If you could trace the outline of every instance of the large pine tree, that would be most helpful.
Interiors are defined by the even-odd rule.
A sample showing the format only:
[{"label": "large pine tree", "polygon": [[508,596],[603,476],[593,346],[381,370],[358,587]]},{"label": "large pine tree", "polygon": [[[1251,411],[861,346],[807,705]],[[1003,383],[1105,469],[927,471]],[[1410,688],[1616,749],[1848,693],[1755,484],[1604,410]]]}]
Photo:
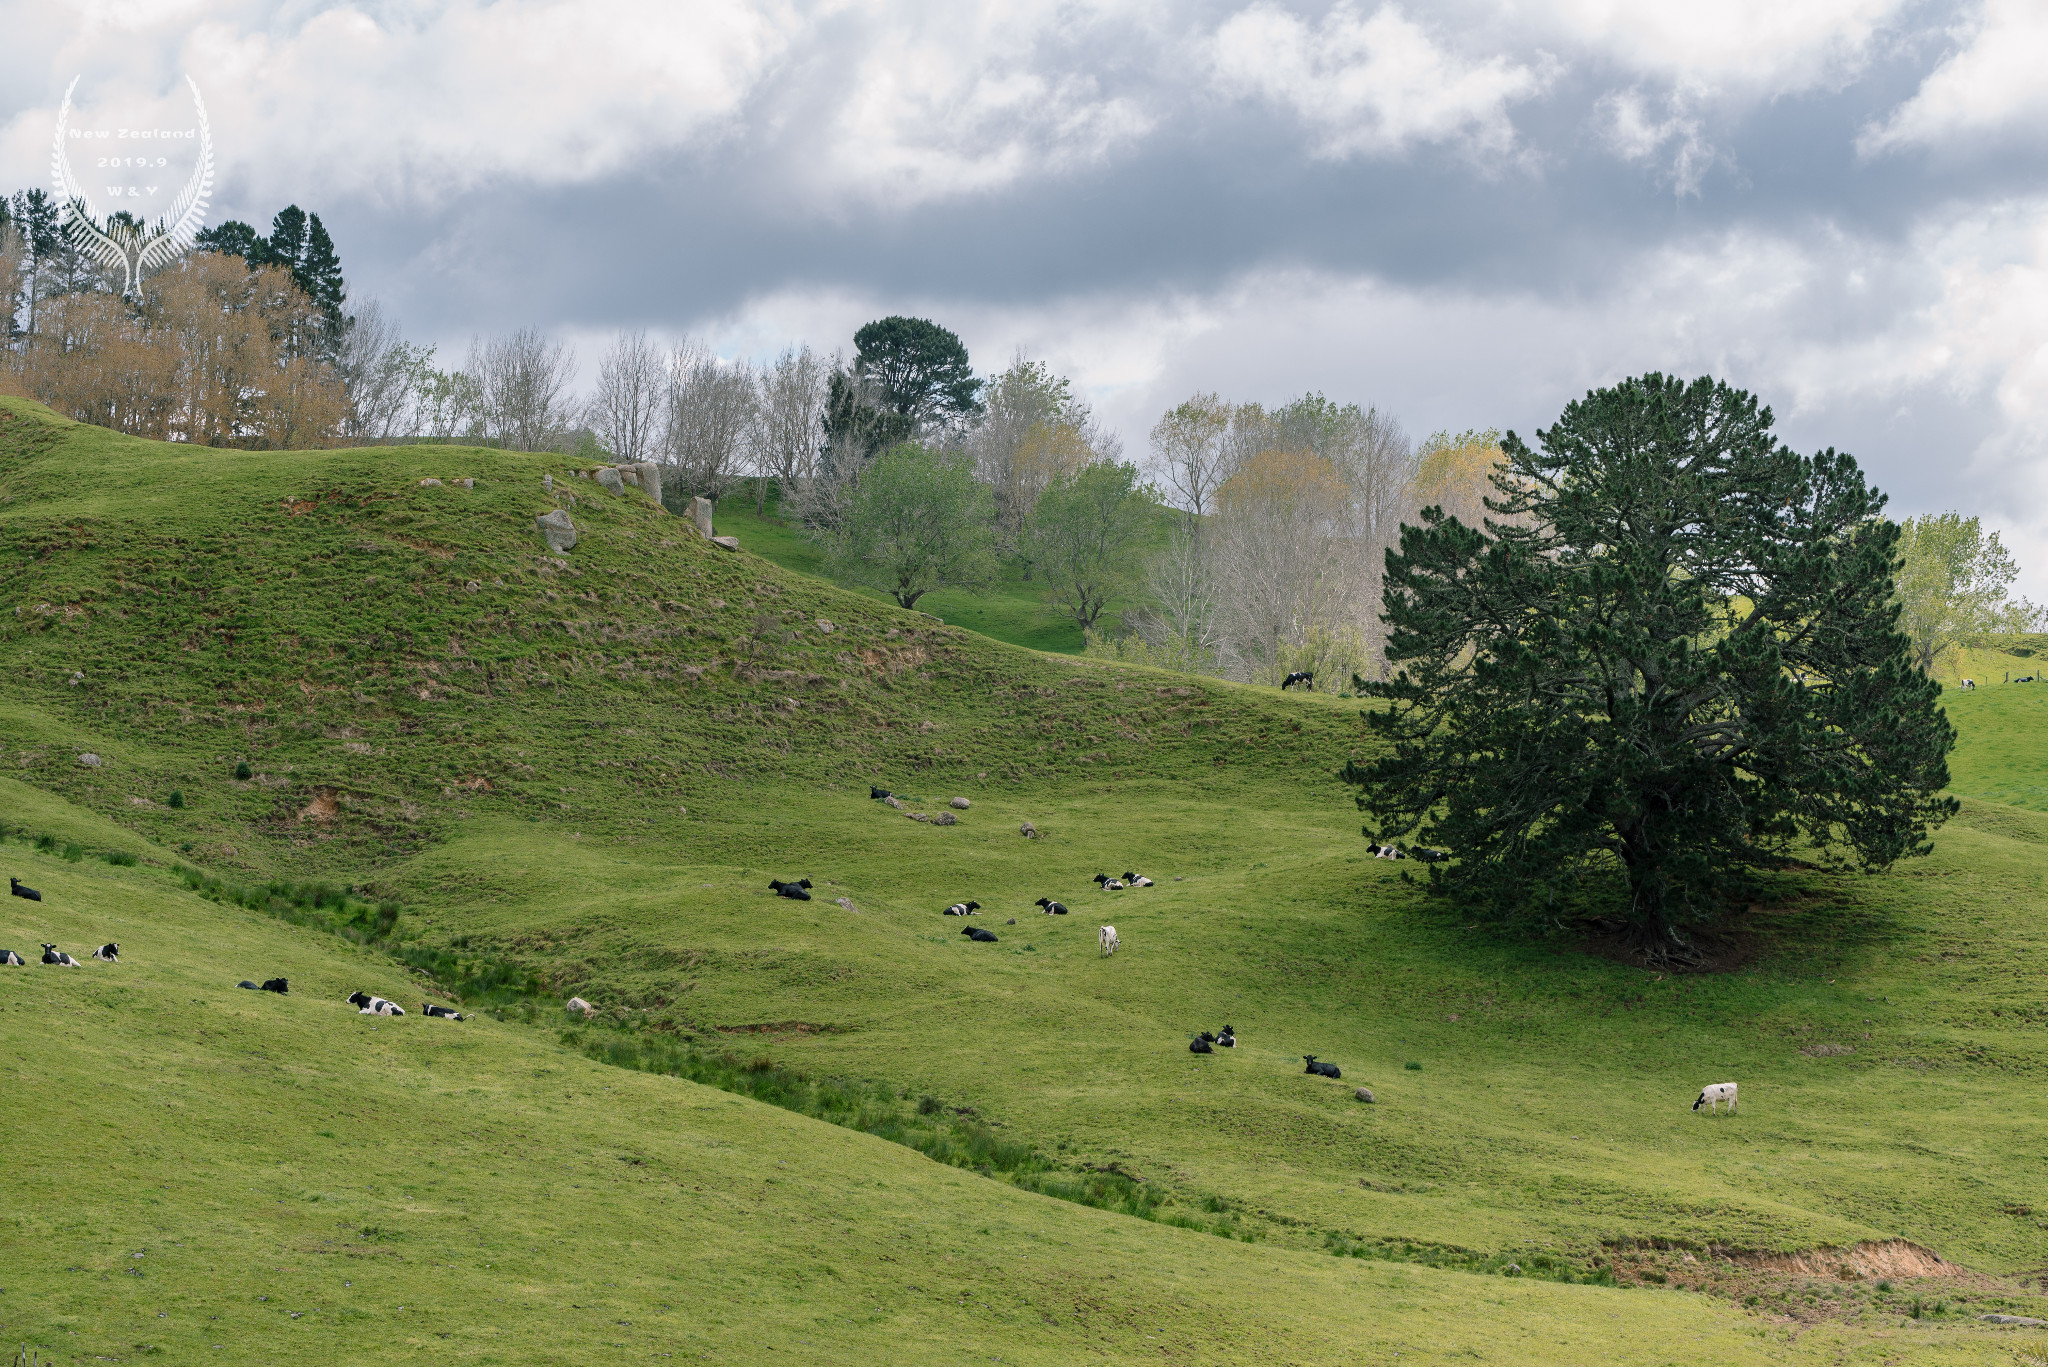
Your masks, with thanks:
[{"label": "large pine tree", "polygon": [[1957,809],[1942,793],[1954,732],[1937,705],[1938,686],[1915,669],[1891,597],[1899,533],[1851,457],[1830,450],[1802,458],[1773,437],[1771,411],[1723,383],[1649,375],[1586,395],[1530,446],[1508,434],[1485,531],[1427,509],[1387,559],[1384,606],[1394,678],[1358,686],[1389,705],[1366,715],[1388,747],[1376,761],[1346,767],[1378,839],[1415,835],[1452,856],[1430,874],[1481,915],[1534,924],[1590,913],[1623,919],[1649,959],[1681,962],[1695,955],[1691,932],[1736,912],[1754,893],[1756,872],[1793,859],[1876,868],[1929,850],[1929,833]]}]

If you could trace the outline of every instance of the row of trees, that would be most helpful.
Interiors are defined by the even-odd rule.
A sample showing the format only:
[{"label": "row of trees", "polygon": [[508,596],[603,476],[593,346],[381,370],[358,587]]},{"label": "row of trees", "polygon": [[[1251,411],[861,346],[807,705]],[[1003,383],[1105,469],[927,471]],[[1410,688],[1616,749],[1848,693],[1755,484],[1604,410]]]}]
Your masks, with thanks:
[{"label": "row of trees", "polygon": [[[234,221],[205,234],[215,249],[196,252],[124,289],[128,282],[82,251],[61,229],[59,206],[41,191],[27,191],[0,204],[0,383],[77,419],[140,436],[218,446],[320,446],[342,438],[348,426],[351,396],[341,363],[350,324],[339,257],[320,219],[291,206],[277,215],[268,238]],[[108,229],[141,227],[118,213]]]}]

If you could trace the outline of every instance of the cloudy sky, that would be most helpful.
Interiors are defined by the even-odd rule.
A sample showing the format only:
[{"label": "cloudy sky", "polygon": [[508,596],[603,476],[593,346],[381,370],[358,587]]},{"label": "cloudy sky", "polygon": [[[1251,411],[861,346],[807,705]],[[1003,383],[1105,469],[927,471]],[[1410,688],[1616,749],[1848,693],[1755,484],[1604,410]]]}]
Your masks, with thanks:
[{"label": "cloudy sky", "polygon": [[176,98],[188,72],[206,95],[220,172],[211,215],[263,222],[287,201],[321,213],[338,241],[354,293],[380,297],[412,336],[459,354],[472,333],[536,323],[575,341],[589,363],[613,329],[697,333],[728,355],[766,355],[795,340],[832,350],[868,318],[905,311],[953,325],[986,370],[1021,348],[1072,375],[1137,455],[1157,413],[1199,388],[1273,403],[1309,389],[1394,411],[1412,431],[1498,425],[1529,433],[1587,388],[1648,369],[1721,375],[1771,402],[1792,444],[1852,450],[1904,513],[1953,507],[1985,515],[2021,553],[2030,595],[2048,599],[2048,8],[2044,0],[1337,0],[1068,0],[1064,3],[619,0],[0,0],[0,180],[44,185],[58,103],[75,75],[82,104]]}]

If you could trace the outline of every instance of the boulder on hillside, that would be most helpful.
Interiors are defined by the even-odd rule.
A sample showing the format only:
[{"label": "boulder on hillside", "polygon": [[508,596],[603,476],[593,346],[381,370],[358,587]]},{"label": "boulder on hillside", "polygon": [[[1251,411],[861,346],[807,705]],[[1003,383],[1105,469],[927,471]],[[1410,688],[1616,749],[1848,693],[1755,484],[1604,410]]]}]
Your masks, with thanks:
[{"label": "boulder on hillside", "polygon": [[594,476],[597,482],[610,493],[623,496],[625,489],[624,479],[617,469],[610,467],[603,467],[595,471]]},{"label": "boulder on hillside", "polygon": [[737,537],[727,536],[715,536],[710,538],[713,543],[730,551],[739,551],[739,543]]},{"label": "boulder on hillside", "polygon": [[932,824],[943,826],[949,826],[958,824],[959,819],[952,811],[943,811],[932,817]]},{"label": "boulder on hillside", "polygon": [[637,475],[637,485],[660,507],[662,502],[662,482],[660,466],[656,462],[648,461],[640,461],[624,467]]},{"label": "boulder on hillside", "polygon": [[574,547],[578,539],[577,533],[566,511],[557,509],[536,518],[537,529],[550,549],[558,553],[565,553]]},{"label": "boulder on hillside", "polygon": [[690,500],[688,513],[701,535],[707,538],[713,538],[713,507],[710,500],[697,495]]},{"label": "boulder on hillside", "polygon": [[949,806],[957,810],[968,810],[971,806],[970,800],[964,797],[960,797],[956,796],[950,800]]},{"label": "boulder on hillside", "polygon": [[1369,1088],[1362,1086],[1356,1089],[1355,1096],[1358,1101],[1368,1103],[1375,1103],[1375,1096]]},{"label": "boulder on hillside", "polygon": [[476,480],[472,477],[463,477],[454,482],[465,489],[474,490]]},{"label": "boulder on hillside", "polygon": [[579,997],[572,997],[565,1005],[565,1009],[572,1015],[588,1017],[597,1014],[597,1009],[590,1003]]},{"label": "boulder on hillside", "polygon": [[900,811],[905,810],[906,804],[901,800],[892,795],[883,798],[884,803],[894,809]]},{"label": "boulder on hillside", "polygon": [[858,912],[858,909],[851,899],[844,897],[835,898],[835,903],[844,909],[850,912]]},{"label": "boulder on hillside", "polygon": [[1027,821],[1020,824],[1020,834],[1026,838],[1036,838],[1038,833],[1033,823]]},{"label": "boulder on hillside", "polygon": [[544,490],[552,493],[554,485],[552,474],[543,474],[543,481]]},{"label": "boulder on hillside", "polygon": [[78,755],[77,760],[78,764],[85,767],[97,768],[101,766],[103,761],[96,753],[86,752]]},{"label": "boulder on hillside", "polygon": [[922,812],[906,812],[905,815],[912,820],[922,822],[929,822],[933,820],[930,814]]},{"label": "boulder on hillside", "polygon": [[430,477],[419,480],[419,487],[443,487],[443,482],[439,479]]}]

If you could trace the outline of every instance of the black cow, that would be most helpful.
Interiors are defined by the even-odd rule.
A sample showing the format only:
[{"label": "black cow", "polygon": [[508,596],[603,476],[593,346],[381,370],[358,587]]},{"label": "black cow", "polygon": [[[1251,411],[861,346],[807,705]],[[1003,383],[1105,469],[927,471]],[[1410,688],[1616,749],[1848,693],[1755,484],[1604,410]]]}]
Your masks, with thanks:
[{"label": "black cow", "polygon": [[888,790],[871,785],[871,800],[879,800],[888,798],[894,795]]},{"label": "black cow", "polygon": [[258,984],[249,980],[242,980],[237,985],[239,989],[258,990]]},{"label": "black cow", "polygon": [[998,942],[998,936],[982,927],[963,927],[963,934],[975,942],[990,943]]},{"label": "black cow", "polygon": [[39,891],[21,883],[17,878],[10,877],[10,891],[13,896],[39,902],[43,900],[42,895]]},{"label": "black cow", "polygon": [[421,1007],[422,1012],[425,1016],[433,1018],[444,1018],[459,1021],[466,1019],[464,1014],[450,1008],[422,1002]]},{"label": "black cow", "polygon": [[1209,1037],[1205,1034],[1194,1036],[1189,1046],[1189,1052],[1196,1054],[1209,1054],[1213,1053],[1212,1043]]},{"label": "black cow", "polygon": [[288,980],[282,977],[265,980],[261,986],[261,990],[282,994],[288,994]]},{"label": "black cow", "polygon": [[953,904],[941,914],[948,916],[970,916],[977,913],[981,905],[976,900]]},{"label": "black cow", "polygon": [[1341,1070],[1337,1065],[1318,1062],[1315,1056],[1304,1056],[1306,1066],[1304,1075],[1313,1075],[1336,1079],[1341,1078]]},{"label": "black cow", "polygon": [[1309,671],[1300,671],[1288,674],[1281,686],[1283,692],[1297,684],[1307,685],[1312,691],[1314,675]]},{"label": "black cow", "polygon": [[54,944],[42,944],[43,952],[41,962],[46,965],[67,966],[77,967],[81,965],[67,953],[58,950]]},{"label": "black cow", "polygon": [[1045,898],[1039,898],[1035,904],[1047,915],[1069,915],[1069,910],[1064,904]]},{"label": "black cow", "polygon": [[23,966],[25,962],[17,952],[10,950],[0,950],[0,966]]},{"label": "black cow", "polygon": [[103,945],[94,951],[90,957],[107,962],[118,962],[119,952],[119,945],[111,942]]},{"label": "black cow", "polygon": [[798,881],[771,880],[770,887],[777,895],[794,900],[812,900],[808,890],[812,887],[811,879],[803,879]]}]

